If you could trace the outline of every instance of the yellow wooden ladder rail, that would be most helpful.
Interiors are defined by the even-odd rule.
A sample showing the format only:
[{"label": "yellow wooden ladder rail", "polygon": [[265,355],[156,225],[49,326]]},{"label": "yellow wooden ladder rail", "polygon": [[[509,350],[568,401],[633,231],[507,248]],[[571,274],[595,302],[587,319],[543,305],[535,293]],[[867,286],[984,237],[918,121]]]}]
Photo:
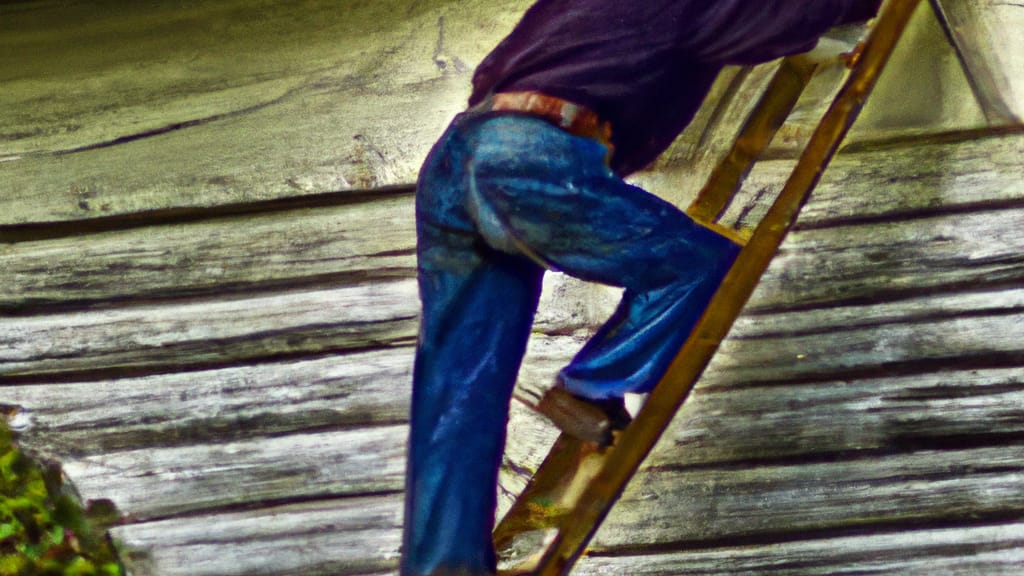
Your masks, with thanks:
[{"label": "yellow wooden ladder rail", "polygon": [[[780,194],[752,234],[691,335],[638,414],[611,447],[603,448],[562,434],[526,488],[496,528],[493,540],[502,557],[514,559],[503,563],[503,573],[554,576],[567,574],[625,487],[678,411],[757,285],[810,194],[856,118],[881,71],[891,55],[919,0],[888,0],[854,60],[847,79],[817,127]],[[785,60],[736,140],[730,153],[718,166],[688,212],[696,220],[713,226],[756,160],[784,121],[813,73],[814,65],[795,57]]]}]

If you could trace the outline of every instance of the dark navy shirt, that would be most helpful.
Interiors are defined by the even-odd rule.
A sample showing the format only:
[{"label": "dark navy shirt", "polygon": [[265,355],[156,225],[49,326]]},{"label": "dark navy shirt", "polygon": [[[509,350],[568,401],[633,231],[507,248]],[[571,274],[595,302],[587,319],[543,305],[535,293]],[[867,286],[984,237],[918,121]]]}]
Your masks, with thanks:
[{"label": "dark navy shirt", "polygon": [[584,105],[612,124],[614,151],[611,167],[622,176],[643,168],[668,147],[691,120],[721,68],[729,64],[753,64],[812,49],[819,37],[832,26],[871,18],[881,0],[540,0],[528,10],[519,24],[477,68],[474,78],[470,106],[480,102],[491,92],[534,90]]}]

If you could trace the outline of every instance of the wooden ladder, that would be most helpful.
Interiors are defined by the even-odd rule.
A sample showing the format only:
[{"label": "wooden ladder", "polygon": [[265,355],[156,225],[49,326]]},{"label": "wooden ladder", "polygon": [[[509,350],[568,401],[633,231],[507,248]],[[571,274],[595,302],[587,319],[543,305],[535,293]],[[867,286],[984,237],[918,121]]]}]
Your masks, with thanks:
[{"label": "wooden ladder", "polygon": [[[503,560],[501,574],[548,576],[567,575],[625,487],[680,408],[747,301],[860,110],[920,0],[888,0],[865,40],[850,60],[848,77],[814,132],[780,194],[750,236],[695,329],[630,425],[605,449],[562,433],[530,482],[494,531],[494,542]],[[789,115],[814,72],[815,64],[800,56],[785,59],[740,132],[729,154],[716,168],[688,212],[694,219],[713,228],[757,159]]]}]

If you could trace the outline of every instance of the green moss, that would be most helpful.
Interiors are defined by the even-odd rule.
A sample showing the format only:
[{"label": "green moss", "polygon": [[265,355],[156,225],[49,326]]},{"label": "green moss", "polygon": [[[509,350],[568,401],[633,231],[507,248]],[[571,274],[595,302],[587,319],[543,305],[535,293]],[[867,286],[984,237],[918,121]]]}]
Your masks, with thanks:
[{"label": "green moss", "polygon": [[42,466],[32,460],[18,449],[9,430],[0,423],[0,576],[58,575],[63,576],[120,576],[123,572],[111,546],[104,536],[103,531],[92,522],[75,499],[63,485],[59,468]]}]

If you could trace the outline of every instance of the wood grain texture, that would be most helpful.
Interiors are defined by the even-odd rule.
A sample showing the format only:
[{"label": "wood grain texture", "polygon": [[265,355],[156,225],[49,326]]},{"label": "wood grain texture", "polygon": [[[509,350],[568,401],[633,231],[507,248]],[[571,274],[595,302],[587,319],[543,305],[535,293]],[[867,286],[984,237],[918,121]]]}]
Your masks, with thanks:
[{"label": "wood grain texture", "polygon": [[876,376],[888,374],[912,374],[936,368],[954,368],[960,365],[1000,366],[1019,365],[1024,358],[1020,344],[1024,315],[1022,311],[958,316],[951,310],[953,318],[900,322],[868,327],[834,328],[832,333],[819,332],[769,339],[731,339],[722,344],[720,369],[733,381],[748,385],[790,382],[821,382],[847,378]]},{"label": "wood grain texture", "polygon": [[861,303],[945,291],[973,290],[986,285],[1018,285],[1021,277],[1021,248],[1024,243],[1024,210],[1015,208],[1002,210],[837,228],[798,231],[791,234],[762,280],[762,287],[752,296],[748,311],[775,308],[821,306],[827,303]]},{"label": "wood grain texture", "polygon": [[723,546],[706,550],[611,557],[598,556],[584,557],[572,573],[581,575],[608,576],[623,574],[642,576],[668,576],[684,574],[702,576],[731,576],[737,574],[760,574],[814,576],[881,574],[924,576],[939,574],[954,576],[1009,576],[1018,574],[1022,561],[1021,546],[1024,539],[1024,525],[1017,523],[888,532],[878,531],[869,534],[742,546]]},{"label": "wood grain texture", "polygon": [[[701,465],[700,473],[721,474],[721,482],[730,482],[738,465],[747,478],[769,468],[792,469],[772,460],[863,459],[862,466],[870,469],[879,456],[877,450],[940,448],[972,441],[981,446],[1022,437],[1019,397],[1023,386],[1017,369],[954,372],[942,371],[918,377],[881,377],[813,385],[754,387],[736,374],[815,373],[793,357],[727,352],[713,367],[690,405],[651,462],[655,473],[674,478],[689,465]],[[248,434],[281,433],[273,419],[261,426],[260,413],[274,413],[287,422],[291,410],[325,405],[301,400],[304,390],[293,408],[286,397],[262,398],[263,385],[253,385],[252,395],[263,405],[247,408],[214,388],[194,400],[187,393],[188,383],[182,377],[167,377],[165,397],[164,422],[181,420],[176,433],[203,435],[203,427],[229,425],[236,416],[241,438],[196,445],[171,441],[167,447],[151,445],[62,459],[83,495],[112,498],[124,512],[138,519],[292,497],[299,493],[400,489],[405,431],[403,426],[376,428],[382,436],[364,440],[360,429],[253,439]],[[152,399],[122,410],[126,431],[120,421],[68,424],[88,429],[95,438],[108,434],[125,443],[132,427],[174,439],[174,431],[163,429]],[[358,397],[380,398],[395,381],[386,371],[371,370],[378,383],[360,379],[319,394],[340,393],[334,425],[342,423],[350,406],[366,406]],[[112,403],[128,402],[138,380],[96,387],[82,383],[51,391],[76,390],[81,403],[103,397],[103,392],[119,384],[127,391],[109,398]],[[543,452],[538,448],[510,456],[506,490],[512,490]],[[533,445],[551,429],[523,418],[527,426],[512,429],[511,436],[516,447]],[[30,411],[44,413],[50,396],[36,386],[12,389]],[[577,338],[554,337],[544,360],[551,365],[566,361]],[[359,454],[371,445],[375,472],[367,473],[363,463],[346,464],[350,448]],[[790,480],[808,490],[818,482],[828,462]],[[865,326],[849,328],[870,343],[890,325],[873,326],[869,317]],[[977,310],[949,310],[951,298],[933,302],[933,307],[955,316],[973,316]],[[237,386],[240,373],[256,379],[256,371],[234,369],[215,376]],[[771,347],[787,340],[787,335],[753,336],[735,341],[768,343]],[[848,354],[815,360],[818,372],[835,364],[845,368]],[[837,346],[848,336],[813,336],[823,349]],[[729,494],[759,494],[764,484],[729,488]],[[190,414],[199,407],[223,415],[221,421]],[[132,423],[132,415],[150,414],[156,422]],[[904,326],[905,316],[886,314],[891,325]],[[938,457],[915,464],[921,471],[942,461]],[[635,514],[648,514],[643,497],[635,503]],[[887,495],[893,506],[903,511],[898,495]],[[929,518],[939,513],[928,507],[916,513]],[[92,419],[110,418],[103,411],[92,409]],[[274,381],[274,370],[264,370],[261,377]],[[245,426],[246,417],[259,423],[250,430]],[[315,470],[306,469],[309,461],[321,462]],[[529,366],[526,375],[547,370]],[[963,449],[958,461],[975,452]],[[858,510],[859,503],[847,503],[849,510]],[[136,442],[154,438],[141,433]],[[822,329],[831,334],[839,330],[835,326]],[[1020,337],[1011,340],[1020,351]],[[776,358],[774,368],[764,357]],[[672,535],[669,521],[663,529]],[[744,360],[728,366],[729,359]]]},{"label": "wood grain texture", "polygon": [[[762,358],[788,345],[783,335],[744,338],[740,331],[706,373],[703,383],[651,461],[651,465],[714,463],[832,454],[899,446],[913,448],[1021,437],[1024,419],[1019,407],[1023,384],[1018,368],[950,371],[939,366],[931,373],[908,376],[883,376],[754,388],[741,376],[750,372],[770,381],[776,373],[805,375],[847,367],[846,353],[814,359],[778,355],[774,368]],[[31,434],[32,446],[67,460],[118,450],[172,448],[167,458],[197,441],[215,442],[296,431],[308,427],[345,428],[363,423],[402,421],[407,400],[410,350],[400,349],[289,364],[277,364],[96,383],[5,387],[5,399],[28,409],[37,422]],[[552,429],[517,404],[509,430],[513,441],[507,490],[517,491],[518,474],[528,473],[543,455],[544,438],[552,441]],[[571,356],[580,341],[573,337],[536,338],[532,355],[523,370],[524,382],[538,382],[534,375],[550,375]],[[888,328],[869,325],[857,331],[870,343]],[[746,341],[770,348],[766,354],[735,352]],[[825,350],[843,340],[844,336],[813,336]],[[975,314],[974,310],[949,311],[949,298],[933,303],[953,316]],[[1008,324],[1009,338],[1020,350],[1016,324]],[[99,498],[107,488],[102,481],[86,493]],[[905,317],[889,315],[889,323],[903,327]],[[761,317],[750,324],[771,325],[773,319]],[[145,470],[148,464],[137,463],[123,467]],[[854,365],[853,374],[873,365]],[[971,364],[970,355],[956,363]]]},{"label": "wood grain texture", "polygon": [[[238,576],[250,574],[396,576],[397,556],[392,552],[400,537],[400,502],[397,496],[349,501],[325,501],[186,520],[166,520],[115,529],[115,537],[133,550],[152,550],[148,555],[138,551],[126,559],[134,574],[172,576],[188,574]],[[967,527],[912,530],[659,554],[583,557],[572,573],[584,576],[612,576],[631,573],[640,576],[669,576],[683,573],[707,576],[725,576],[740,573],[814,576],[866,574],[903,574],[929,576],[938,573],[961,576],[1018,574],[1024,530],[1019,522]],[[376,560],[367,560],[361,553],[367,548],[382,551]],[[285,529],[273,532],[272,525]]]},{"label": "wood grain texture", "polygon": [[[453,1],[307,2],[300,8],[261,1],[130,5],[103,0],[90,6],[26,2],[0,5],[0,224],[68,222],[58,238],[0,244],[0,412],[18,425],[25,448],[60,462],[85,500],[111,499],[126,518],[112,533],[133,575],[395,575],[399,551],[406,420],[419,303],[413,276],[412,195],[356,193],[362,189],[412,182],[418,163],[449,117],[462,107],[472,67],[527,5]],[[949,49],[933,46],[935,23],[921,18],[916,43],[853,135],[854,143],[834,163],[735,329],[575,573],[600,575],[737,574],[1017,574],[1024,537],[1024,342],[1022,134],[1009,131],[906,140],[906,136],[984,125]],[[549,278],[512,410],[499,490],[500,515],[543,457],[556,431],[526,407],[613,307],[617,291]],[[751,105],[772,67],[727,72],[693,126],[640,183],[682,204]],[[762,162],[728,216],[742,227],[781,186],[787,161]],[[835,67],[822,74],[773,149],[776,158],[791,154],[841,71]],[[310,198],[319,207],[285,210],[256,201]],[[74,223],[124,216],[101,233]],[[905,97],[908,79],[927,95]],[[175,209],[194,210],[188,219],[168,219]],[[224,206],[246,207],[246,214],[221,215]],[[1020,11],[987,3],[991,15]],[[967,14],[984,1],[953,6]]]},{"label": "wood grain texture", "polygon": [[[795,229],[826,227],[849,222],[888,220],[954,211],[976,210],[1018,204],[1024,193],[1024,167],[1020,161],[1024,151],[1024,134],[1013,132],[986,136],[982,134],[951,141],[921,139],[902,144],[872,146],[864,144],[855,152],[841,153],[831,164],[801,213]],[[722,219],[734,227],[754,226],[765,213],[769,203],[780,191],[793,167],[793,161],[776,160],[759,162],[745,182],[742,191]]]},{"label": "wood grain texture", "polygon": [[412,181],[419,163],[448,120],[465,105],[472,68],[516,21],[528,2],[506,3],[392,0],[344,4],[319,0],[290,7],[267,1],[130,5],[108,1],[69,8],[39,1],[0,7],[0,81],[6,86],[0,97],[0,141],[1,223],[69,220],[179,206],[206,206]]},{"label": "wood grain texture", "polygon": [[209,442],[224,442],[313,430],[340,430],[407,422],[413,351],[409,346],[390,349],[332,355],[314,359],[254,363],[228,368],[66,384],[4,386],[0,392],[1,403],[20,407],[24,439],[37,451],[51,458],[65,460],[141,448],[177,447]]},{"label": "wood grain texture", "polygon": [[[793,236],[779,265],[798,266],[799,275],[777,274],[754,302],[774,302],[744,316],[688,406],[656,453],[637,490],[615,511],[602,550],[630,552],[641,541],[656,547],[705,546],[707,542],[797,538],[796,533],[821,537],[866,526],[911,526],[1019,512],[1013,446],[1023,437],[1020,424],[1021,292],[990,273],[950,293],[901,294],[868,279],[891,264],[862,256],[876,246],[908,277],[924,283],[944,273],[956,278],[971,261],[998,260],[1017,249],[1018,207],[809,228]],[[400,422],[405,396],[386,397],[396,378],[408,378],[409,348],[179,374],[66,384],[51,391],[76,400],[50,414],[49,386],[28,385],[9,388],[36,417],[36,442],[60,457],[85,498],[111,498],[140,527],[153,518],[171,519],[278,502],[400,491],[405,429]],[[334,324],[361,323],[397,336],[376,342],[410,342],[416,319],[387,328],[403,310],[416,315],[415,285],[410,278],[333,289],[288,291],[248,297],[172,300],[48,315],[9,318],[36,347],[8,347],[22,359],[37,358],[36,374],[78,373],[96,366],[130,367],[132,357],[150,372],[177,371],[186,359],[209,358],[211,363],[246,364],[281,353],[275,334],[310,332],[307,340],[284,339],[288,353],[304,356],[324,354],[326,341],[343,350],[348,344]],[[540,316],[523,382],[544,385],[599,319],[590,308],[568,308]],[[553,430],[517,404],[510,426],[513,449],[501,474],[504,506],[538,462]],[[863,293],[875,301],[858,305],[842,293],[825,295],[813,310],[795,309],[789,302],[806,302],[807,291],[828,289],[813,278],[842,278],[844,267],[863,275]],[[354,563],[386,569],[396,552],[387,548]],[[831,245],[830,258],[807,256],[797,265],[784,260]],[[336,551],[307,560],[341,570]],[[110,417],[99,404],[107,398],[123,406]],[[299,410],[307,411],[319,431],[301,427]],[[651,497],[662,493],[679,505],[672,508]],[[979,496],[990,492],[1002,496],[998,503]],[[332,372],[333,361],[354,363]],[[87,438],[76,455],[74,438]],[[979,237],[979,228],[1003,243]],[[941,278],[933,286],[959,286]],[[797,532],[779,535],[779,524]],[[1016,366],[988,366],[994,360]]]},{"label": "wood grain texture", "polygon": [[401,491],[404,479],[405,445],[409,430],[404,424],[315,433],[301,433],[269,437],[251,437],[236,441],[164,448],[144,448],[101,454],[64,462],[64,470],[83,497],[104,494],[129,521],[137,521],[213,509],[324,497],[352,496]]},{"label": "wood grain texture", "polygon": [[[171,448],[159,461],[168,463],[190,447],[313,432],[333,433],[406,423],[408,414],[413,352],[409,346],[307,360],[251,364],[231,368],[67,384],[3,386],[0,401],[20,431],[23,445],[47,459],[90,468],[105,455],[154,453]],[[545,454],[554,439],[557,430],[519,401],[513,403],[508,426],[510,441],[501,480],[502,506],[506,508]],[[522,374],[552,373],[556,366],[568,361],[580,341],[573,338],[554,338],[547,355],[535,355],[528,359]],[[120,471],[137,479],[156,474],[154,461],[134,460]],[[87,499],[112,498],[103,480],[93,484],[77,484],[78,491]],[[220,468],[215,459],[189,460],[195,476],[205,476],[207,467]],[[382,466],[404,466],[401,452],[377,454]],[[176,495],[188,507],[190,488],[186,483]],[[256,450],[234,458],[240,462],[262,457]],[[289,499],[291,492],[284,488],[271,499]],[[131,504],[118,496],[112,500],[123,507]],[[228,493],[238,492],[237,487],[223,486]]]},{"label": "wood grain texture", "polygon": [[415,239],[412,196],[402,196],[346,205],[214,219],[170,225],[155,225],[91,235],[0,245],[0,267],[11,280],[0,289],[0,308],[21,313],[50,305],[81,305],[98,302],[210,294],[243,293],[261,288],[314,283],[338,285],[383,278],[413,276]]},{"label": "wood grain texture", "polygon": [[749,464],[846,455],[860,451],[934,449],[1018,440],[1024,435],[1024,362],[1021,367],[991,369],[977,368],[943,370],[910,376],[886,376],[837,380],[809,385],[783,385],[767,388],[743,386],[742,382],[725,380],[730,386],[719,388],[713,386],[724,379],[713,368],[666,432],[662,440],[645,464],[651,467],[693,466],[743,462]]},{"label": "wood grain texture", "polygon": [[115,528],[111,534],[123,552],[122,559],[134,576],[238,576],[260,575],[275,576],[362,576],[395,574],[401,537],[402,499],[400,494],[342,499],[320,500],[205,516],[195,516],[154,521]]},{"label": "wood grain texture", "polygon": [[616,510],[594,538],[593,549],[642,544],[653,547],[682,545],[730,539],[795,538],[814,532],[903,525],[909,528],[921,523],[951,523],[970,518],[1017,518],[1024,509],[1024,445],[1010,444],[969,450],[923,451],[890,455],[868,455],[775,465],[650,471],[638,477],[629,485]]},{"label": "wood grain texture", "polygon": [[[32,2],[4,8],[2,44],[12,56],[0,60],[0,79],[6,83],[0,104],[8,113],[0,117],[0,179],[4,184],[0,225],[89,219],[189,207],[208,207],[413,182],[418,165],[448,120],[464,106],[473,67],[516,21],[529,2],[507,3],[496,9],[486,2],[392,0],[339,7],[323,0],[285,9],[271,2],[244,3],[228,0],[214,4],[143,6],[103,10],[91,5],[68,9]],[[959,129],[984,125],[954,56],[930,13],[923,15],[898,67],[887,77],[851,140],[869,140],[883,134]],[[682,205],[696,192],[764,86],[774,64],[768,64],[735,82],[737,69],[729,69],[690,128],[650,171],[637,176],[636,182]],[[773,155],[791,155],[801,146],[842,78],[841,66],[826,66],[773,146]],[[852,47],[861,31],[855,27],[834,34]],[[904,98],[907,79],[920,89],[922,98]]]},{"label": "wood grain texture", "polygon": [[304,355],[407,344],[414,339],[418,322],[418,296],[414,279],[352,285],[340,288],[277,293],[249,298],[176,302],[172,305],[145,305],[107,310],[8,318],[0,321],[0,380],[11,382],[21,377],[80,372],[181,370],[286,355]]}]

